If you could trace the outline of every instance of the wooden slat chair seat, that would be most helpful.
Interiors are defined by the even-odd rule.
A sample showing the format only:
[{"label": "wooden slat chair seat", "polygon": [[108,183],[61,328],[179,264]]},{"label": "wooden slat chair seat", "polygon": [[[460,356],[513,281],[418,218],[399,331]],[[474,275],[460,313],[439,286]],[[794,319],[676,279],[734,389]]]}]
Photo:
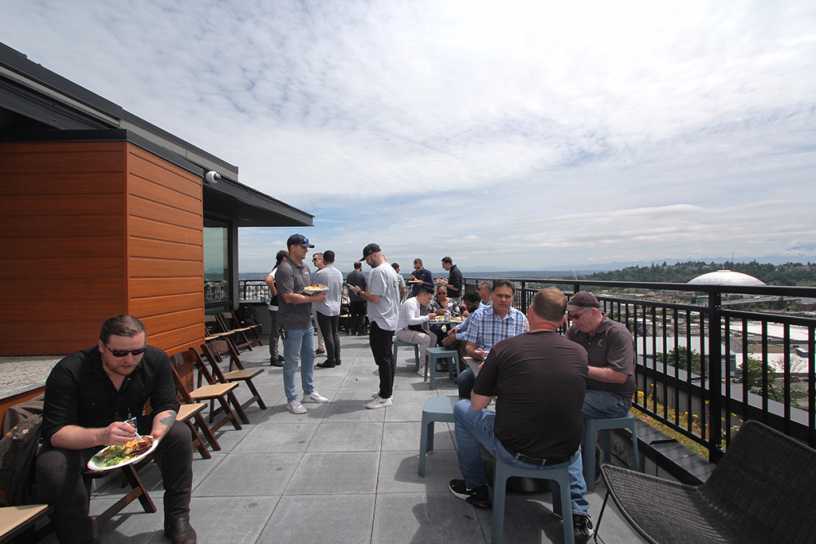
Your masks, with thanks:
[{"label": "wooden slat chair seat", "polygon": [[209,430],[203,417],[202,412],[208,405],[204,402],[196,402],[187,404],[180,404],[179,410],[176,417],[176,421],[185,423],[191,431],[193,438],[193,445],[205,459],[210,459],[211,455],[204,441],[202,434],[203,433],[214,450],[220,450],[220,445]]},{"label": "wooden slat chair seat", "polygon": [[[203,358],[199,357],[200,365],[205,368],[202,372],[209,383],[244,383],[252,394],[251,398],[244,402],[241,406],[242,410],[256,401],[260,409],[265,410],[267,407],[252,380],[265,371],[260,368],[244,368],[237,349],[230,338],[222,338],[217,340],[203,344],[201,350],[205,358],[209,363],[209,370],[211,374],[207,373],[206,365]],[[229,364],[226,370],[222,370],[221,366],[224,362],[222,356],[229,358]]]},{"label": "wooden slat chair seat", "polygon": [[48,514],[50,510],[48,505],[26,505],[24,506],[12,506],[0,508],[0,542],[7,542],[17,535],[33,526],[39,519]]},{"label": "wooden slat chair seat", "polygon": [[[177,353],[172,358],[173,362],[171,368],[179,395],[185,405],[200,402],[218,402],[223,413],[221,418],[216,419],[212,409],[209,414],[210,425],[199,421],[199,425],[212,445],[215,440],[213,433],[226,423],[231,422],[236,431],[241,429],[241,422],[230,404],[240,406],[232,391],[239,385],[235,383],[219,384],[208,384],[189,391],[175,366],[184,362],[185,353]],[[199,418],[202,414],[198,413],[195,417]],[[219,449],[213,445],[213,449]],[[196,351],[191,348],[192,353]]]}]

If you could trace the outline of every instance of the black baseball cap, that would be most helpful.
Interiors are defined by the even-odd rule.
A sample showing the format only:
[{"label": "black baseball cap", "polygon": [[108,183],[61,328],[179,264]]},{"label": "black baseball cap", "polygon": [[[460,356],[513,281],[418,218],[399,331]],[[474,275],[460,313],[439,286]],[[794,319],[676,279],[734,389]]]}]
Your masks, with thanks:
[{"label": "black baseball cap", "polygon": [[287,247],[295,245],[300,245],[305,246],[309,248],[314,248],[315,246],[310,243],[309,239],[301,234],[292,234],[287,240]]},{"label": "black baseball cap", "polygon": [[375,243],[370,243],[363,248],[363,255],[362,260],[366,259],[369,255],[382,251],[379,245]]},{"label": "black baseball cap", "polygon": [[600,304],[598,300],[591,292],[585,291],[579,291],[570,298],[568,302],[568,306],[583,307],[592,307],[599,308]]}]

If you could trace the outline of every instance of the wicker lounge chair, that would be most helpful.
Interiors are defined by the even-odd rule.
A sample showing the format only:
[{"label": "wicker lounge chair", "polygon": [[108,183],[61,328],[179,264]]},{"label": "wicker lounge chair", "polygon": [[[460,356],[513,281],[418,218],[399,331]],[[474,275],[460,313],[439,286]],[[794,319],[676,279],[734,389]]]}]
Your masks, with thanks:
[{"label": "wicker lounge chair", "polygon": [[602,472],[608,491],[598,522],[599,529],[606,501],[610,495],[631,526],[650,543],[776,543],[816,543],[816,451],[797,441],[756,421],[747,421],[707,481],[699,486],[686,485],[610,465],[603,465]]}]

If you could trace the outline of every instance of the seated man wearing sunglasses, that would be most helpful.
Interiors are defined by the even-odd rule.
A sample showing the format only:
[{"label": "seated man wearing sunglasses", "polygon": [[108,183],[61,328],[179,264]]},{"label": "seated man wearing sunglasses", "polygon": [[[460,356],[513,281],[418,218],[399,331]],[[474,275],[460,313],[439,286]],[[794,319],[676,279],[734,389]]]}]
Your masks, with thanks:
[{"label": "seated man wearing sunglasses", "polygon": [[[104,446],[125,443],[140,434],[149,434],[159,443],[154,454],[160,468],[164,487],[165,535],[175,544],[195,544],[197,535],[189,523],[192,476],[192,447],[190,431],[184,424],[175,423],[179,405],[168,356],[161,350],[147,345],[143,323],[131,316],[119,315],[103,322],[97,346],[65,357],[57,363],[47,379],[42,431],[43,448],[36,460],[35,498],[54,507],[52,518],[59,542],[64,543],[95,543],[89,512],[89,482],[83,478],[84,468],[91,456]],[[142,415],[148,400],[152,411],[150,415]]]}]

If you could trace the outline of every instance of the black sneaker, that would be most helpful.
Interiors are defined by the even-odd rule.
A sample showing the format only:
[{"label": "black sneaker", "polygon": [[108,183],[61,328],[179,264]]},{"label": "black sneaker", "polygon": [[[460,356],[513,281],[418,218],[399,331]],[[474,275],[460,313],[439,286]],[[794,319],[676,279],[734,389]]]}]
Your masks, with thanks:
[{"label": "black sneaker", "polygon": [[480,509],[489,509],[491,505],[490,503],[488,486],[484,485],[473,488],[467,488],[464,480],[460,479],[454,479],[449,481],[449,489],[453,495],[460,499],[464,500],[473,506]]},{"label": "black sneaker", "polygon": [[283,367],[283,361],[278,358],[271,358],[270,361],[270,366],[277,367]]},{"label": "black sneaker", "polygon": [[576,542],[579,543],[587,542],[594,534],[593,526],[591,518],[589,514],[573,514],[574,537]]}]

